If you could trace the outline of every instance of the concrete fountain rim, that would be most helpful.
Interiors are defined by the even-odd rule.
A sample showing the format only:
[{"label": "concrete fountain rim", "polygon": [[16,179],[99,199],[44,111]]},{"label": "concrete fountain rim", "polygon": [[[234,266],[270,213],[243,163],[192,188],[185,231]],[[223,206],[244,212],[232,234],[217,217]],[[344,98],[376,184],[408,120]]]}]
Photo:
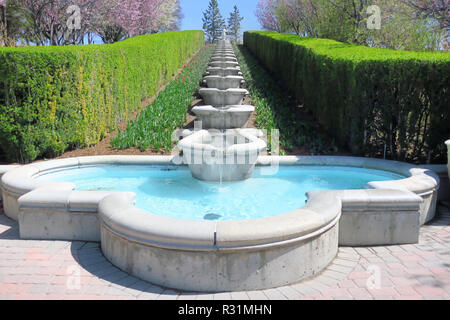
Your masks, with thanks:
[{"label": "concrete fountain rim", "polygon": [[[259,156],[256,165],[270,167],[275,164],[281,166],[310,166],[314,165],[345,166],[382,170],[400,174],[407,178],[400,180],[368,183],[366,191],[377,190],[399,190],[413,193],[420,196],[425,196],[434,192],[439,188],[440,181],[438,175],[431,170],[405,163],[387,160],[367,158],[331,156]],[[61,170],[86,166],[105,165],[174,165],[182,163],[181,157],[177,156],[93,156],[54,160],[35,163],[13,168],[2,176],[1,185],[3,191],[12,195],[17,198],[37,189],[45,187],[46,183],[39,182],[34,179],[36,176],[56,170]],[[58,192],[57,183],[53,183],[53,189]],[[67,191],[67,183],[63,184],[63,189]]]},{"label": "concrete fountain rim", "polygon": [[[407,177],[406,179],[391,181],[377,183],[376,188],[380,188],[383,183],[392,187],[396,184],[396,189],[408,190],[415,193],[420,193],[432,188],[439,186],[440,182],[439,177],[436,173],[429,169],[407,163],[396,161],[371,158],[340,156],[259,156],[257,166],[270,166],[275,162],[281,166],[319,165],[330,166],[347,166],[382,170],[400,174]],[[1,180],[1,186],[3,190],[17,194],[24,194],[42,186],[33,179],[36,175],[53,170],[67,169],[69,168],[93,165],[117,165],[121,164],[126,165],[173,165],[176,156],[155,156],[135,155],[131,156],[121,155],[108,155],[104,156],[90,156],[42,161],[20,166],[2,166],[4,173]]]}]

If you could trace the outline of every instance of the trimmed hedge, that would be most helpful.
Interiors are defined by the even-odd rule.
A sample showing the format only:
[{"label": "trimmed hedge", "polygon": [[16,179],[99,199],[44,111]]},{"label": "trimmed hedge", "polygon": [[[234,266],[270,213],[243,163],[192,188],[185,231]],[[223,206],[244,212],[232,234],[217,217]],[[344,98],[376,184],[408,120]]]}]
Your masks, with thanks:
[{"label": "trimmed hedge", "polygon": [[98,142],[116,127],[117,123],[126,120],[133,111],[140,109],[142,99],[156,94],[157,90],[170,80],[187,59],[204,46],[204,35],[202,31],[186,31],[156,34],[136,37],[110,45],[102,45],[46,47],[0,48],[0,151],[8,161],[30,162],[39,157],[53,157],[62,154],[65,150],[92,145]]},{"label": "trimmed hedge", "polygon": [[446,150],[444,142],[450,137],[450,54],[445,52],[419,52],[397,51],[346,44],[326,39],[302,38],[294,35],[269,32],[252,31],[244,33],[244,44],[275,76],[280,78],[302,103],[313,112],[320,123],[333,135],[341,146],[348,146],[355,155],[381,157],[418,163],[431,162],[446,162]]},{"label": "trimmed hedge", "polygon": [[186,124],[188,113],[188,109],[192,106],[192,102],[196,99],[195,94],[198,90],[205,71],[215,48],[214,44],[203,48],[183,69],[180,74],[159,93],[157,98],[137,116],[135,121],[130,121],[124,131],[120,131],[116,136],[111,139],[111,147],[121,149],[138,148],[142,151],[146,151],[150,148],[152,152],[164,153],[172,151],[175,143],[172,136],[176,129],[181,128]]}]

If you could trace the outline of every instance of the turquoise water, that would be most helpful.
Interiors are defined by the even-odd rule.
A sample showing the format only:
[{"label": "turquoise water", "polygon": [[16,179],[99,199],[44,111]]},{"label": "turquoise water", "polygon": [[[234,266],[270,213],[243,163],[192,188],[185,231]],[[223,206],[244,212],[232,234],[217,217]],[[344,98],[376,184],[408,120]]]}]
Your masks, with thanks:
[{"label": "turquoise water", "polygon": [[304,206],[306,202],[306,192],[313,190],[335,190],[364,189],[366,184],[371,181],[382,181],[403,179],[404,177],[390,172],[348,167],[323,167],[309,166],[281,167],[276,175],[268,176],[264,175],[264,169],[257,167],[251,179],[245,181],[219,184],[199,181],[193,178],[188,167],[148,166],[98,166],[59,171],[40,176],[37,180],[73,182],[76,186],[76,190],[119,191],[127,191],[137,193],[137,207],[157,215],[192,220],[241,220],[273,216],[289,212]]}]

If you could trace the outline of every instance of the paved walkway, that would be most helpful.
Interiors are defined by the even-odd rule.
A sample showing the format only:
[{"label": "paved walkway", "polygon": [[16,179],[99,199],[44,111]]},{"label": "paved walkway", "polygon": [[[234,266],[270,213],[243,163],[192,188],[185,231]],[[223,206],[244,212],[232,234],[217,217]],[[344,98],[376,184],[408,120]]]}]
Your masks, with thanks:
[{"label": "paved walkway", "polygon": [[162,288],[140,280],[121,271],[109,263],[103,256],[98,243],[55,241],[24,241],[19,239],[17,223],[7,218],[0,209],[0,299],[45,299],[58,300],[125,299],[166,300],[171,299],[208,300],[252,299],[261,300],[302,299],[312,300],[349,299],[402,299],[450,299],[450,209],[447,203],[447,207],[440,205],[438,218],[430,224],[422,228],[419,245],[360,248],[340,248],[337,259],[318,277],[295,285],[269,290],[234,293],[208,294],[179,292]]}]

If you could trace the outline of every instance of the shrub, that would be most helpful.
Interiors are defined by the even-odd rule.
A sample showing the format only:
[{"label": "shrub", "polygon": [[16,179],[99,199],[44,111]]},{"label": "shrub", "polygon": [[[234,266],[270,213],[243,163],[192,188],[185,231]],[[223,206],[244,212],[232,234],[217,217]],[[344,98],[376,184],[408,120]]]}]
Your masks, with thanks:
[{"label": "shrub", "polygon": [[[246,82],[246,86],[250,93],[251,99],[251,104],[255,106],[256,111],[255,124],[258,129],[265,129],[271,135],[272,130],[279,130],[280,155],[297,153],[298,148],[302,148],[302,153],[309,152],[306,154],[315,155],[332,155],[338,151],[332,140],[328,138],[312,119],[304,119],[305,113],[297,106],[295,97],[291,95],[286,94],[281,85],[260,65],[255,57],[243,46],[234,45],[234,50],[239,62],[240,67]],[[272,148],[272,140],[268,137],[268,150],[272,155],[276,150]]]},{"label": "shrub", "polygon": [[450,137],[450,54],[443,52],[417,52],[397,51],[346,44],[326,39],[302,38],[293,35],[270,32],[251,31],[244,34],[244,44],[274,75],[279,77],[303,104],[313,112],[320,123],[334,136],[339,144],[348,146],[357,155],[384,157],[397,160],[415,162],[444,162],[446,153],[444,141]]},{"label": "shrub", "polygon": [[198,91],[201,82],[205,71],[216,46],[212,45],[206,47],[202,50],[188,63],[184,67],[180,74],[162,91],[151,105],[147,106],[135,120],[129,122],[127,128],[123,131],[118,133],[111,141],[111,147],[120,149],[139,148],[142,152],[150,149],[154,152],[166,153],[172,151],[174,143],[172,136],[176,129],[184,126],[187,120],[187,116],[188,110],[195,98],[194,94]]},{"label": "shrub", "polygon": [[50,47],[0,48],[0,154],[4,153],[9,161],[29,162],[39,157],[53,157],[59,155],[68,149],[88,146],[98,142],[116,127],[117,123],[126,120],[131,113],[140,108],[142,99],[155,95],[158,89],[175,75],[184,62],[204,45],[204,36],[202,31],[186,31],[156,34],[136,37],[115,44],[105,45]]}]

